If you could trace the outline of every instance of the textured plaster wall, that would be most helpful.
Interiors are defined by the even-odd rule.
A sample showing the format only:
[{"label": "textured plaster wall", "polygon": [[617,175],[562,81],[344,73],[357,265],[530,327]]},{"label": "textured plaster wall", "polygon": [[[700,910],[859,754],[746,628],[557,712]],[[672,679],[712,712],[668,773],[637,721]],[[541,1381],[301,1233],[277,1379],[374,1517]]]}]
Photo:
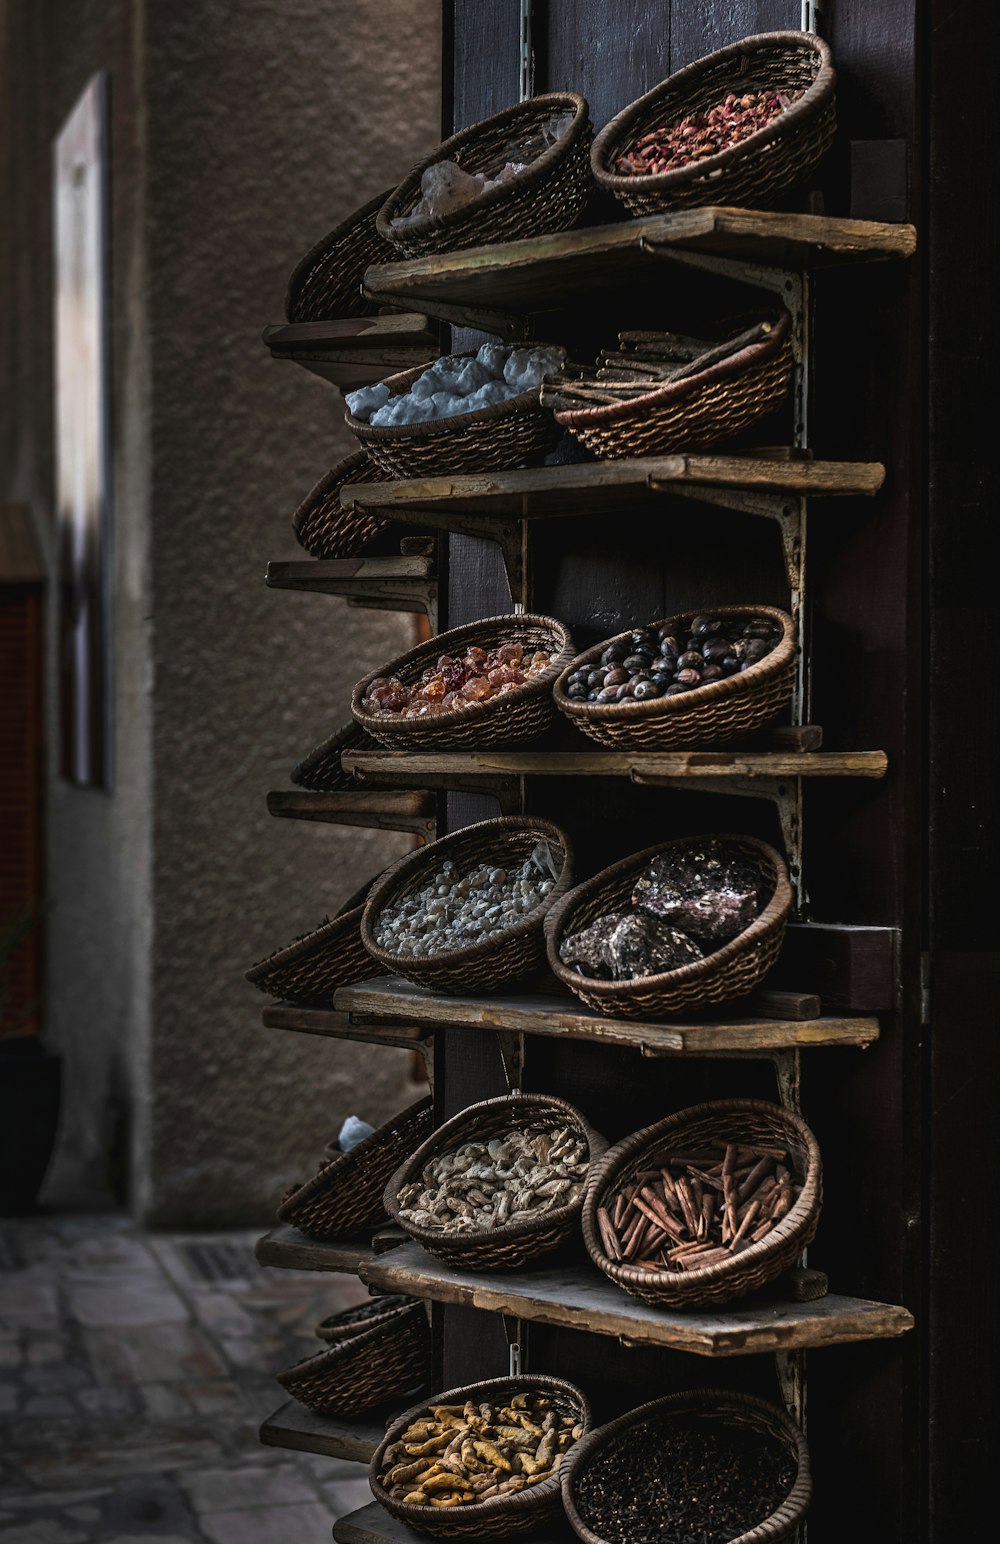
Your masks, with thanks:
[{"label": "textured plaster wall", "polygon": [[0,0],[0,92],[21,148],[1,151],[3,222],[17,237],[1,256],[0,345],[14,344],[1,381],[17,413],[4,419],[0,492],[32,503],[45,527],[52,511],[48,140],[95,68],[112,71],[115,442],[114,677],[116,784],[112,795],[77,793],[52,780],[50,821],[52,892],[48,1015],[52,1034],[71,1058],[61,1157],[62,1172],[103,1169],[111,1135],[109,1092],[131,1111],[135,1208],[154,1221],[227,1222],[265,1217],[289,1182],[309,1171],[343,1114],[356,1110],[376,1121],[414,1096],[408,1054],[261,1029],[262,996],[241,979],[247,965],[314,925],[408,845],[406,837],[270,819],[263,804],[267,788],[287,786],[291,764],[348,714],[349,687],[361,672],[409,644],[411,620],[323,597],[266,591],[264,562],[298,555],[288,517],[312,483],[350,447],[333,388],[265,353],[260,329],[280,318],[285,279],[298,256],[344,214],[397,179],[438,136],[439,0],[354,5],[338,0],[188,0],[184,5],[101,0]]}]

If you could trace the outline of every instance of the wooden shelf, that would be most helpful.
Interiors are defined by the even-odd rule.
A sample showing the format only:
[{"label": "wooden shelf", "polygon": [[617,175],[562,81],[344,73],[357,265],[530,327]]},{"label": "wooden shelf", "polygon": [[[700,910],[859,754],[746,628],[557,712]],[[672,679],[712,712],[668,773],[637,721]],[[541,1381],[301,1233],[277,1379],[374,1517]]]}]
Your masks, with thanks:
[{"label": "wooden shelf", "polygon": [[440,352],[436,327],[422,314],[407,312],[402,314],[333,319],[319,322],[273,325],[264,329],[263,340],[273,358],[291,360],[346,391],[379,381],[391,373],[431,362]]},{"label": "wooden shelf", "polygon": [[267,796],[267,810],[272,816],[366,828],[406,831],[430,841],[436,833],[436,799],[431,793],[346,790],[327,792],[296,789],[270,791]]},{"label": "wooden shelf", "polygon": [[294,1228],[282,1223],[259,1239],[255,1247],[255,1257],[260,1265],[280,1268],[357,1275],[361,1264],[374,1258],[372,1236],[328,1243],[320,1243],[307,1237]]},{"label": "wooden shelf", "polygon": [[[396,1410],[408,1408],[404,1403],[384,1412],[384,1419],[376,1412],[353,1419],[342,1417],[321,1417],[292,1399],[264,1421],[258,1431],[261,1444],[297,1451],[308,1452],[367,1464],[384,1435],[387,1424],[395,1416]],[[420,1396],[415,1394],[412,1403]]]},{"label": "wooden shelf", "polygon": [[[367,1506],[336,1521],[333,1526],[333,1538],[336,1544],[426,1544],[426,1536],[418,1533],[394,1518],[379,1504],[374,1501]],[[575,1537],[567,1525],[553,1523],[544,1531],[524,1536],[520,1544],[576,1544]]]},{"label": "wooden shelf", "polygon": [[346,597],[351,605],[367,608],[430,613],[436,612],[437,590],[433,560],[426,557],[399,556],[343,559],[317,559],[271,562],[267,566],[265,580],[268,588],[313,592]]},{"label": "wooden shelf", "polygon": [[564,310],[613,293],[624,294],[651,281],[663,261],[696,259],[799,271],[853,262],[909,257],[917,246],[914,226],[804,214],[708,206],[538,237],[368,267],[362,287],[371,300],[384,304],[415,306],[448,320],[476,322],[484,312],[533,313]]},{"label": "wooden shelf", "polygon": [[394,1025],[354,1022],[349,1014],[329,1009],[305,1008],[284,1004],[274,1004],[263,1009],[261,1016],[263,1027],[308,1033],[326,1037],[378,1044],[407,1049],[424,1050],[429,1046],[431,1038],[430,1031],[423,1026],[402,1024]]},{"label": "wooden shelf", "polygon": [[756,1298],[730,1307],[679,1311],[650,1307],[625,1293],[588,1262],[551,1267],[539,1266],[515,1272],[474,1273],[445,1266],[410,1241],[384,1257],[365,1262],[358,1274],[364,1282],[385,1290],[619,1338],[633,1345],[666,1347],[712,1358],[788,1351],[856,1341],[899,1337],[913,1327],[913,1316],[904,1307],[831,1294],[810,1302]]},{"label": "wooden shelf", "polygon": [[365,1019],[398,1020],[430,1029],[447,1026],[508,1031],[632,1048],[648,1056],[690,1055],[765,1056],[780,1050],[838,1046],[867,1047],[879,1037],[878,1019],[871,1017],[837,1017],[791,1018],[723,1016],[704,1021],[650,1022],[604,1017],[573,997],[552,995],[471,997],[436,995],[400,977],[388,976],[340,988],[334,996],[334,1007],[361,1024]]}]

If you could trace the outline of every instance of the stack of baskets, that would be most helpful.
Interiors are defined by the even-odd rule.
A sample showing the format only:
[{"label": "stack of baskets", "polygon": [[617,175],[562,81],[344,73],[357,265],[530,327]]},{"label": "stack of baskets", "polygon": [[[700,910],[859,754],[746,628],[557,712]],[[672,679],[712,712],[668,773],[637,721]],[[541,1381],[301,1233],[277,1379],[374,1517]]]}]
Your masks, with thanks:
[{"label": "stack of baskets", "polygon": [[329,1317],[316,1329],[327,1348],[278,1375],[278,1383],[296,1400],[321,1415],[353,1416],[383,1406],[424,1386],[429,1381],[431,1368],[430,1335],[426,1309],[421,1300],[392,1295]]}]

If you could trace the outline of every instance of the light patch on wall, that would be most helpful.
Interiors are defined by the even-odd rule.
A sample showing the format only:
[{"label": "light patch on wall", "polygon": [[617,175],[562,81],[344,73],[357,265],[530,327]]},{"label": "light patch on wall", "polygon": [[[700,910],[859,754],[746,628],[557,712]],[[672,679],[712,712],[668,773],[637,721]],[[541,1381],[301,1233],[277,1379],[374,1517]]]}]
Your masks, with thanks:
[{"label": "light patch on wall", "polygon": [[101,71],[90,80],[56,139],[54,149],[54,235],[56,496],[60,591],[60,766],[64,777],[81,787],[110,786],[108,541],[109,537],[109,429],[107,299],[107,75]]}]

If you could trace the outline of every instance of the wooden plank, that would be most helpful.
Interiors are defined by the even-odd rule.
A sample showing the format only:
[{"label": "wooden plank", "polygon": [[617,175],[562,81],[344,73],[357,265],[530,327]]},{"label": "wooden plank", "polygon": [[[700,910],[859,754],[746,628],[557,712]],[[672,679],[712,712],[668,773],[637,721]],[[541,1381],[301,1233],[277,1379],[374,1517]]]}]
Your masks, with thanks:
[{"label": "wooden plank", "polygon": [[292,1399],[263,1421],[258,1433],[261,1444],[296,1451],[308,1452],[367,1464],[384,1435],[386,1427],[397,1411],[407,1408],[407,1404],[397,1402],[393,1407],[385,1409],[382,1420],[376,1411],[357,1418],[320,1416]]},{"label": "wooden plank", "polygon": [[866,1047],[879,1037],[878,1020],[871,1018],[770,1019],[766,1017],[716,1017],[711,1020],[652,1023],[601,1016],[574,998],[538,995],[470,997],[435,995],[399,977],[389,976],[340,988],[335,994],[334,1007],[357,1018],[398,1019],[429,1027],[453,1025],[481,1029],[503,1029],[569,1040],[581,1040],[636,1049],[647,1055],[762,1054],[795,1047],[845,1046]]},{"label": "wooden plank", "polygon": [[264,1027],[313,1034],[321,1036],[405,1048],[418,1049],[427,1046],[431,1037],[427,1030],[417,1025],[360,1024],[352,1021],[348,1014],[329,1009],[303,1008],[285,1004],[273,1004],[262,1009],[261,1019]]},{"label": "wooden plank", "polygon": [[[336,1521],[333,1526],[334,1544],[426,1544],[426,1536],[418,1533],[394,1518],[379,1504],[374,1501],[367,1506]],[[568,1525],[551,1524],[545,1531],[523,1536],[522,1544],[573,1544],[574,1537]]]},{"label": "wooden plank", "polygon": [[915,227],[795,213],[705,206],[560,233],[368,267],[362,289],[373,300],[387,304],[419,304],[432,314],[444,304],[451,314],[464,308],[525,312],[564,310],[598,295],[611,284],[618,292],[649,281],[661,263],[675,255],[694,253],[783,268],[816,268],[844,262],[909,257],[917,247]]},{"label": "wooden plank", "polygon": [[285,1224],[280,1224],[257,1241],[255,1248],[255,1257],[260,1265],[291,1269],[357,1275],[361,1264],[372,1257],[371,1236],[327,1243],[320,1243],[307,1237],[296,1229]]},{"label": "wooden plank", "polygon": [[785,779],[795,777],[882,778],[888,768],[884,751],[790,751],[756,752],[717,750],[659,752],[582,750],[556,751],[507,750],[463,752],[392,751],[363,749],[344,751],[341,765],[363,782],[421,786],[424,778],[520,776],[567,777],[626,777],[643,784],[656,780],[719,778]]},{"label": "wooden plank", "polygon": [[872,495],[883,485],[885,470],[880,462],[777,459],[752,456],[673,455],[434,477],[350,485],[342,491],[343,504],[368,511],[393,512],[398,519],[406,519],[405,510],[446,515],[460,506],[461,511],[510,518],[548,518],[600,514],[657,500],[688,485],[818,497]]},{"label": "wooden plank", "polygon": [[358,1273],[363,1281],[382,1289],[627,1340],[630,1344],[666,1347],[712,1358],[775,1352],[856,1341],[898,1337],[913,1327],[913,1317],[905,1307],[830,1294],[811,1302],[755,1300],[717,1309],[672,1310],[649,1306],[623,1292],[588,1262],[481,1274],[445,1266],[411,1241],[385,1257],[365,1262]]},{"label": "wooden plank", "polygon": [[347,583],[421,580],[432,576],[434,565],[430,558],[418,556],[398,557],[362,557],[339,559],[314,559],[303,561],[277,561],[268,563],[265,578],[268,586],[274,588],[318,590],[333,585]]},{"label": "wooden plank", "polygon": [[271,790],[267,796],[267,811],[275,817],[332,823],[366,828],[410,831],[428,838],[434,836],[436,820],[436,800],[430,793],[347,790],[325,792],[306,790]]}]

